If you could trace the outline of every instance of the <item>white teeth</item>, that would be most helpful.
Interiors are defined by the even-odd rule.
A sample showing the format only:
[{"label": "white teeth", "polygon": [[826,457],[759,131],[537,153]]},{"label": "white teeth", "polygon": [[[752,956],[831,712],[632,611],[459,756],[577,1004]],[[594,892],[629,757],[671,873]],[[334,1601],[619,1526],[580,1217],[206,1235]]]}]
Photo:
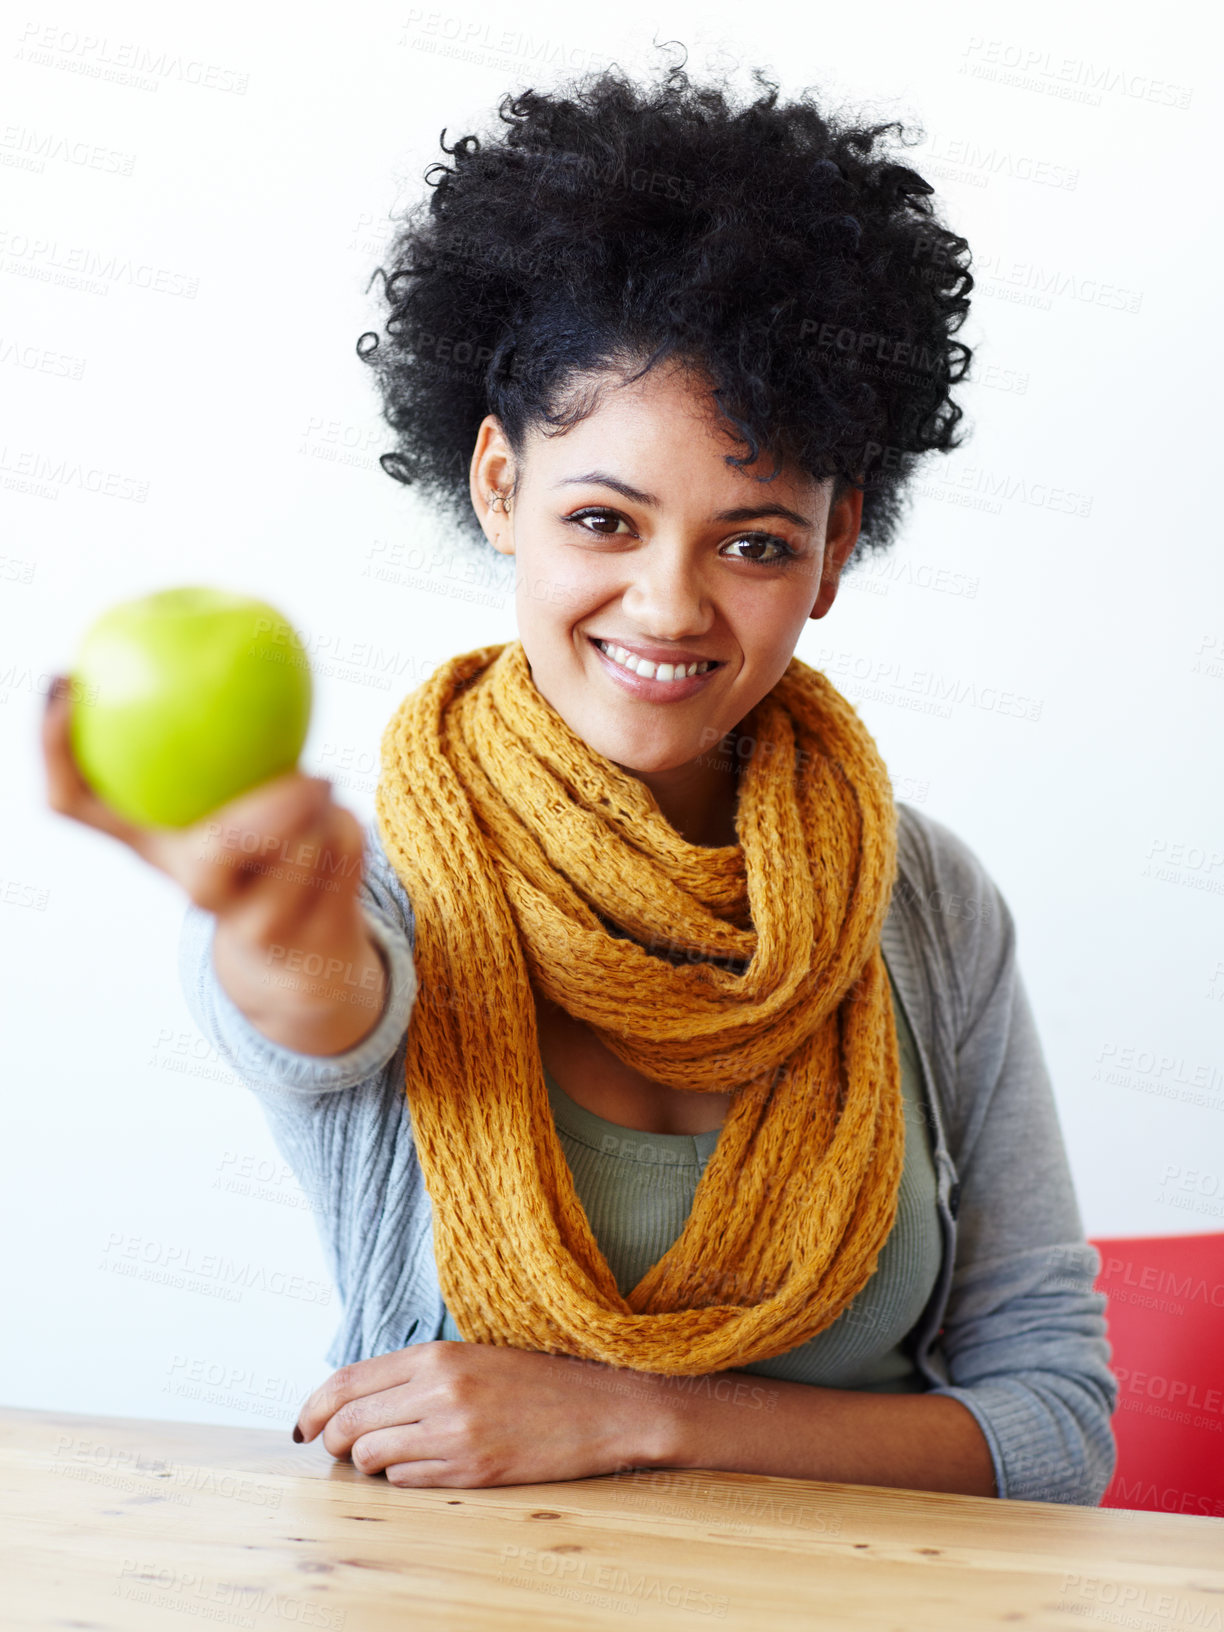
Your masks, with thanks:
[{"label": "white teeth", "polygon": [[621,665],[646,678],[654,678],[665,682],[690,677],[695,674],[703,673],[715,665],[708,661],[694,662],[686,666],[663,664],[659,665],[631,654],[624,649],[601,640],[596,643],[606,654]]}]

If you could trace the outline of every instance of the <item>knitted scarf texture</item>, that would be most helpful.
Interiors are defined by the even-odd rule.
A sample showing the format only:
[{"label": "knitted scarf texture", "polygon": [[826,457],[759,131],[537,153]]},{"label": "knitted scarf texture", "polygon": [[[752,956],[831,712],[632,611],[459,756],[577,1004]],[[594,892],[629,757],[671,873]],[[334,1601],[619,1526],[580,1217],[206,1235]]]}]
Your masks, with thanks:
[{"label": "knitted scarf texture", "polygon": [[[537,690],[519,639],[455,655],[401,702],[383,732],[375,814],[384,846],[414,908],[418,992],[406,1039],[405,1088],[419,1162],[432,1206],[435,1255],[442,1294],[465,1340],[563,1354],[654,1373],[695,1376],[776,1356],[809,1340],[841,1315],[872,1274],[894,1220],[905,1146],[899,1051],[880,935],[896,875],[896,810],[886,769],[867,727],[825,675],[796,658],[738,727],[742,746],[733,846],[695,847],[670,826],[647,785],[590,747]],[[593,1236],[556,1131],[544,1078],[533,987],[587,1026],[618,1057],[650,1079],[683,1090],[734,1094],[681,1234],[625,1297]]]}]

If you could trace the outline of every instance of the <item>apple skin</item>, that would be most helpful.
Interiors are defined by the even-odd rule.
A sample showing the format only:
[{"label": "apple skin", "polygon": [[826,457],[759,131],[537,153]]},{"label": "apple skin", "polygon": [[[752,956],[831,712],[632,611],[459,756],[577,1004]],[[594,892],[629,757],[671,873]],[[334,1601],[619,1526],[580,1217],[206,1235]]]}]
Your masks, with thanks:
[{"label": "apple skin", "polygon": [[86,631],[70,676],[77,684],[70,720],[70,744],[82,774],[107,805],[133,823],[178,828],[188,826],[250,788],[295,767],[308,733],[313,683],[304,647],[282,615],[266,602],[202,585],[167,589],[113,606]]}]

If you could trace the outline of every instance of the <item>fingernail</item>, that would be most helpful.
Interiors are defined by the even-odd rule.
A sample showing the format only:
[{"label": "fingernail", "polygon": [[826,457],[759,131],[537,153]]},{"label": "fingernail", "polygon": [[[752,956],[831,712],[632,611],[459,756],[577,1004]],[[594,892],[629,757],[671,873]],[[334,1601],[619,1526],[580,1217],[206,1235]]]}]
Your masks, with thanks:
[{"label": "fingernail", "polygon": [[299,1425],[295,1424],[292,1436],[295,1443],[304,1443],[304,1437]]}]

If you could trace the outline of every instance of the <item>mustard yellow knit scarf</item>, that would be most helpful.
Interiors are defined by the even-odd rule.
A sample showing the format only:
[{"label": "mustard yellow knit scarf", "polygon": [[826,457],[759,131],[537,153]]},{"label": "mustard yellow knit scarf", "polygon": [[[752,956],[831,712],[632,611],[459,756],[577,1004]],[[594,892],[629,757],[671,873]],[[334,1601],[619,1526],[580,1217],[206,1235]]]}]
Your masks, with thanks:
[{"label": "mustard yellow knit scarf", "polygon": [[[830,1326],[870,1278],[895,1216],[905,1140],[895,1025],[879,937],[896,873],[896,813],[886,769],[863,722],[825,676],[796,658],[738,728],[750,748],[739,775],[734,846],[696,847],[676,833],[645,784],[590,748],[537,690],[520,640],[458,654],[403,700],[383,731],[376,813],[383,844],[414,908],[418,994],[408,1030],[405,1090],[431,1209],[440,1290],[465,1340],[578,1356],[650,1372],[693,1376],[776,1356]],[[553,1122],[541,1058],[532,985],[585,1024],[630,1067],[673,1088],[735,1094],[680,1236],[625,1297],[593,1237]]]}]

